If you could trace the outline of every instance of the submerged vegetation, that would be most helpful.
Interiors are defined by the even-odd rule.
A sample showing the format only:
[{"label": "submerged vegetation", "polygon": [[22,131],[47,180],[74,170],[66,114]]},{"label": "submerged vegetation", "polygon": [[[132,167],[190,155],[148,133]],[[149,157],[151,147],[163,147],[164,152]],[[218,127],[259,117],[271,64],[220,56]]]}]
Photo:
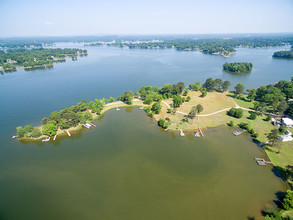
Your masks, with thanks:
[{"label": "submerged vegetation", "polygon": [[252,71],[253,64],[252,63],[242,62],[236,62],[232,63],[225,63],[223,66],[223,70],[234,73],[247,73]]},{"label": "submerged vegetation", "polygon": [[59,48],[55,49],[36,48],[32,49],[10,49],[6,51],[0,50],[0,64],[4,70],[14,70],[18,67],[31,68],[49,65],[53,65],[53,62],[64,61],[66,57],[71,57],[75,60],[78,55],[83,55],[87,54],[87,50],[77,49],[61,49]]}]

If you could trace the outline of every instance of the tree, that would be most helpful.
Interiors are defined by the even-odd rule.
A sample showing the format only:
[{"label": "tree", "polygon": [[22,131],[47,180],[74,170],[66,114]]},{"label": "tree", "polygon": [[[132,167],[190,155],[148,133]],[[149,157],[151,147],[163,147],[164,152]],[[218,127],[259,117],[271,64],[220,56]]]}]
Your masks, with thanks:
[{"label": "tree", "polygon": [[215,81],[211,78],[208,78],[202,86],[202,87],[206,88],[206,91],[210,92],[215,90],[215,85],[216,85]]},{"label": "tree", "polygon": [[20,137],[24,137],[25,133],[25,131],[23,127],[20,126],[16,128],[17,130],[17,137],[22,138]]},{"label": "tree", "polygon": [[173,105],[175,108],[180,107],[180,106],[182,103],[182,99],[180,95],[177,95],[173,97]]},{"label": "tree", "polygon": [[248,117],[252,120],[255,120],[257,116],[255,112],[250,112],[250,116]]},{"label": "tree", "polygon": [[52,120],[53,121],[50,121],[42,127],[42,132],[44,135],[51,136],[55,135],[57,132],[57,122]]},{"label": "tree", "polygon": [[202,86],[201,90],[201,94],[202,92],[201,97],[205,97],[207,95],[207,91],[205,87],[204,89]]},{"label": "tree", "polygon": [[153,104],[151,109],[155,114],[159,114],[161,110],[162,106],[161,107],[160,103],[157,102]]},{"label": "tree", "polygon": [[239,108],[231,108],[227,113],[228,115],[236,118],[241,118],[243,115],[243,110]]},{"label": "tree", "polygon": [[245,88],[243,83],[238,83],[235,87],[234,86],[235,90],[236,95],[238,95],[242,94]]},{"label": "tree", "polygon": [[133,93],[132,91],[128,91],[126,92],[122,95],[120,96],[120,100],[124,102],[129,105],[133,104],[132,103],[133,97]]},{"label": "tree", "polygon": [[200,114],[204,109],[202,105],[200,104],[199,103],[196,107],[197,113]]},{"label": "tree", "polygon": [[281,114],[283,114],[285,111],[286,110],[288,109],[288,105],[286,101],[281,101],[277,106],[277,111]]},{"label": "tree", "polygon": [[214,82],[214,89],[217,91],[221,91],[222,85],[223,85],[223,81],[220,79],[215,79]]},{"label": "tree", "polygon": [[191,84],[189,85],[190,89],[195,90],[193,91],[198,91],[200,88],[200,82],[195,82],[197,83]]},{"label": "tree", "polygon": [[273,117],[269,114],[268,114],[265,120],[266,121],[270,121],[272,118]]},{"label": "tree", "polygon": [[192,99],[191,98],[189,95],[186,99],[186,102],[188,102]]},{"label": "tree", "polygon": [[35,138],[37,138],[41,136],[42,134],[41,130],[38,128],[34,128],[32,132],[31,131],[31,136]]},{"label": "tree", "polygon": [[285,194],[285,196],[283,200],[281,202],[282,207],[286,210],[290,210],[293,209],[293,191],[289,190],[287,190]]},{"label": "tree", "polygon": [[272,129],[274,130],[270,130],[272,131],[266,135],[268,139],[272,144],[270,145],[274,146],[277,140],[279,133],[278,129]]},{"label": "tree", "polygon": [[229,81],[224,81],[222,85],[222,89],[223,91],[227,91],[230,85],[231,85]]},{"label": "tree", "polygon": [[254,89],[247,89],[248,93],[249,93],[247,97],[249,100],[250,101],[254,100],[256,96],[256,91],[258,90]]},{"label": "tree", "polygon": [[167,124],[164,119],[160,118],[158,122],[158,125],[161,127],[165,129],[165,127],[166,129],[168,125]]},{"label": "tree", "polygon": [[193,120],[196,115],[197,111],[197,107],[195,106],[193,106],[190,111],[188,115],[188,119],[189,118]]},{"label": "tree", "polygon": [[46,117],[44,117],[41,121],[42,124],[45,124],[50,120]]}]

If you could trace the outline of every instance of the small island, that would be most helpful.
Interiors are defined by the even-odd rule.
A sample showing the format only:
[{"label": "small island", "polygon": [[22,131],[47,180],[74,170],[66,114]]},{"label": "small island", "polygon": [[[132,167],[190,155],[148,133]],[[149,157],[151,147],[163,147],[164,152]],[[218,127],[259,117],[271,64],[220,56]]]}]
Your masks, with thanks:
[{"label": "small island", "polygon": [[17,68],[22,68],[29,69],[33,68],[38,67],[52,66],[54,62],[64,62],[66,58],[70,57],[74,60],[76,60],[78,55],[80,56],[87,55],[87,50],[66,48],[64,49],[57,48],[55,49],[41,48],[36,48],[32,49],[9,49],[5,51],[0,49],[0,66],[0,70],[9,71],[16,71]]},{"label": "small island", "polygon": [[252,70],[253,65],[252,63],[242,62],[235,62],[233,63],[225,63],[223,66],[223,70],[227,72],[236,73],[250,73]]},{"label": "small island", "polygon": [[273,57],[276,58],[292,59],[293,59],[293,51],[291,46],[291,51],[280,51],[274,52]]}]

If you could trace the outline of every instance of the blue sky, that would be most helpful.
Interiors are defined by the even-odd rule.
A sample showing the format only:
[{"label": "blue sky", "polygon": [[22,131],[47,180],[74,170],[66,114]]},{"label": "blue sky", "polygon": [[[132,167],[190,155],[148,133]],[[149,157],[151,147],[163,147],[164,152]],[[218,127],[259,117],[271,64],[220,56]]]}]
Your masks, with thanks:
[{"label": "blue sky", "polygon": [[293,32],[293,0],[191,0],[147,0],[143,1],[125,0],[106,0],[102,1],[98,0],[52,0],[48,1],[36,0],[0,0],[0,37],[27,36],[57,36],[88,35],[111,34],[198,34],[221,33],[262,33]]}]

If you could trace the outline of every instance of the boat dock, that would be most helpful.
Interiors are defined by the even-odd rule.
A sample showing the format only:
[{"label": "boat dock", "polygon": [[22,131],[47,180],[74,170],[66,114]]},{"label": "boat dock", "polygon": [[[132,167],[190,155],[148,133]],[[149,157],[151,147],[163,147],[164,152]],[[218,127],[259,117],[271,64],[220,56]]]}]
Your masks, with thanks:
[{"label": "boat dock", "polygon": [[234,130],[233,135],[237,136],[242,134],[247,131],[245,130],[241,131],[235,131]]},{"label": "boat dock", "polygon": [[256,161],[258,165],[263,166],[268,164],[272,164],[272,162],[268,161],[266,161],[262,158],[254,158]]},{"label": "boat dock", "polygon": [[53,139],[55,141],[57,134],[56,134]]},{"label": "boat dock", "polygon": [[183,133],[182,129],[180,129],[180,136],[185,136],[184,131]]},{"label": "boat dock", "polygon": [[89,122],[87,123],[95,127],[97,126]]},{"label": "boat dock", "polygon": [[72,136],[71,135],[67,129],[66,133],[67,131],[68,136]]},{"label": "boat dock", "polygon": [[199,127],[199,131],[202,136],[203,138],[204,136],[204,135],[201,129]]},{"label": "boat dock", "polygon": [[87,123],[85,124],[81,124],[88,129],[92,126],[91,124]]}]

